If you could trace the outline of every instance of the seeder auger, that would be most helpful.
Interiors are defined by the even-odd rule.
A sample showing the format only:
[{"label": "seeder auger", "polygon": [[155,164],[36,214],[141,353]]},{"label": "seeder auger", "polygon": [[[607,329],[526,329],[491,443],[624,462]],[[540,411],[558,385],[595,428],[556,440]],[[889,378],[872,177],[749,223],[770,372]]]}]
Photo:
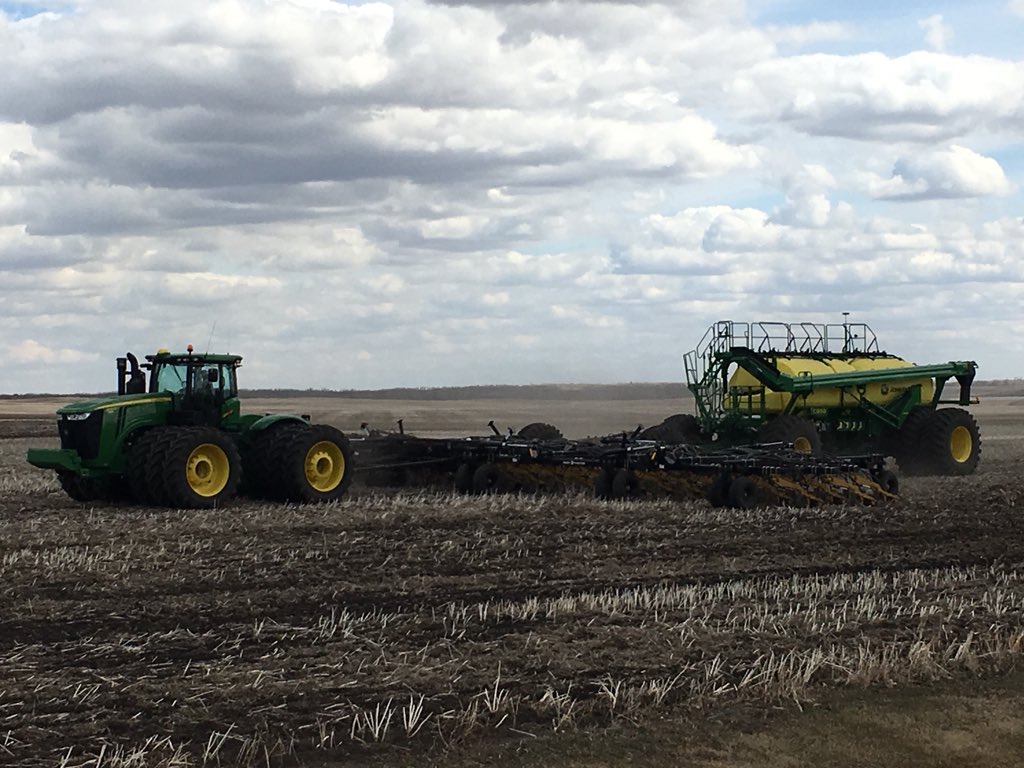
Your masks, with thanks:
[{"label": "seeder auger", "polygon": [[835,503],[875,504],[890,501],[898,494],[898,477],[885,467],[882,454],[835,457],[811,456],[781,442],[723,449],[638,439],[639,431],[606,437],[571,440],[560,438],[530,438],[498,432],[492,425],[493,435],[453,439],[415,437],[404,432],[352,439],[356,468],[368,485],[450,486],[463,493],[592,491],[598,498],[619,499],[664,497],[707,500],[715,507],[808,506]]}]

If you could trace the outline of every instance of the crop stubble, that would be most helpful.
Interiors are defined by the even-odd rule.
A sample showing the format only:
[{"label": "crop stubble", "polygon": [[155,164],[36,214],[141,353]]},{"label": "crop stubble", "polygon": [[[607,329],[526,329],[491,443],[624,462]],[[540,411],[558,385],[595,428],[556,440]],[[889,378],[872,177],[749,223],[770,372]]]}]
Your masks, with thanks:
[{"label": "crop stubble", "polygon": [[0,438],[0,762],[17,766],[102,765],[225,765],[342,759],[400,747],[440,750],[467,737],[525,738],[524,733],[587,727],[659,713],[809,700],[821,686],[884,684],[1009,669],[1024,650],[1024,526],[1021,522],[1021,423],[1013,410],[989,416],[992,434],[977,476],[905,480],[903,500],[891,507],[717,511],[700,502],[600,502],[580,497],[465,498],[435,493],[356,491],[349,500],[322,508],[239,502],[221,511],[187,512],[131,507],[84,507],[65,498],[49,476],[23,465],[24,449],[39,438]]}]

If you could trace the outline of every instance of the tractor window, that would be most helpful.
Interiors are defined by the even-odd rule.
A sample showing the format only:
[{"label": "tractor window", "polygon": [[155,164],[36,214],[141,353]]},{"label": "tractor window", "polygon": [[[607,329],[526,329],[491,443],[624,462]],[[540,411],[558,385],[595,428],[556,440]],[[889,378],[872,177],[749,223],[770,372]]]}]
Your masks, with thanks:
[{"label": "tractor window", "polygon": [[226,397],[231,397],[236,395],[235,370],[231,365],[226,365],[221,368],[222,383],[223,391]]},{"label": "tractor window", "polygon": [[179,365],[165,364],[158,367],[156,374],[155,391],[177,393],[184,391],[185,387],[185,382],[188,371],[187,365]]},{"label": "tractor window", "polygon": [[[221,397],[230,397],[235,395],[234,368],[218,363],[210,363],[193,369],[193,392],[201,394],[205,393],[216,394]],[[211,376],[215,371],[214,380],[211,380]]]}]

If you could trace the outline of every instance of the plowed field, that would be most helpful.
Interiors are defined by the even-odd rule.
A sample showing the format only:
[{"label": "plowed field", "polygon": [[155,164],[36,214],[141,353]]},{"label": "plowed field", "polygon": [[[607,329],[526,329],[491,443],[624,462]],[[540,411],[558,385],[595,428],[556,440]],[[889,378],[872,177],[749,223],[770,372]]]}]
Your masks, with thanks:
[{"label": "plowed field", "polygon": [[528,739],[533,735],[706,711],[727,713],[759,705],[795,706],[833,688],[885,686],[1007,671],[1024,659],[1024,416],[1010,400],[978,413],[985,441],[980,471],[970,478],[907,478],[900,501],[887,507],[834,506],[815,509],[713,510],[704,502],[603,502],[580,496],[475,497],[356,489],[344,502],[316,508],[239,501],[216,512],[89,506],[65,498],[52,477],[23,463],[27,446],[53,444],[51,421],[21,414],[0,420],[0,764],[15,766],[320,765],[369,759],[440,761],[470,741]]}]

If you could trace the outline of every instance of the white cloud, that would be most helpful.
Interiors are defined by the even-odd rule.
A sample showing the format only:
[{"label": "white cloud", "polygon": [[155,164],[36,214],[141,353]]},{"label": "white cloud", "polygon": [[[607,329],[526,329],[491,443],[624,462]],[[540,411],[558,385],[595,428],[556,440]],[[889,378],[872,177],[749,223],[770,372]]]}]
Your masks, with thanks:
[{"label": "white cloud", "polygon": [[27,339],[15,345],[9,350],[11,359],[16,363],[39,363],[65,365],[79,363],[98,358],[95,354],[87,354],[77,350],[67,348],[57,349],[46,346],[32,339]]},{"label": "white cloud", "polygon": [[[1018,315],[1024,291],[1019,158],[1024,120],[1024,64],[982,49],[951,56],[948,24],[937,18],[874,38],[870,8],[857,26],[790,13],[786,26],[759,24],[742,1],[676,3],[451,1],[346,4],[316,0],[185,0],[173,7],[114,0],[54,6],[56,13],[0,21],[0,331],[21,356],[4,385],[21,390],[50,386],[45,355],[81,354],[72,388],[110,388],[110,358],[126,350],[205,343],[246,355],[245,383],[254,386],[370,386],[680,378],[678,355],[719,318],[831,319],[840,306],[894,326],[892,349],[923,360],[978,354],[986,369],[1010,368],[1024,350],[1004,318]],[[986,328],[985,340],[960,352],[950,348],[965,315]],[[920,51],[923,31],[936,51]]]},{"label": "white cloud", "polygon": [[945,22],[941,14],[935,14],[918,21],[919,26],[925,34],[925,40],[930,49],[940,52],[944,52],[947,48],[953,36],[953,31],[951,26]]},{"label": "white cloud", "polygon": [[975,197],[1009,195],[1015,190],[998,162],[992,158],[980,155],[967,148],[955,144],[943,149],[921,153],[915,153],[899,158],[894,165],[892,174],[888,179],[869,174],[864,177],[867,192],[876,198],[897,199],[926,199]]},{"label": "white cloud", "polygon": [[961,135],[973,130],[1018,126],[1024,117],[1024,63],[977,56],[962,57],[930,52],[915,52],[894,58],[875,52],[854,55],[814,54],[766,60],[737,75],[728,86],[728,92],[738,109],[760,118],[780,120],[805,133],[868,140],[932,141]]}]

